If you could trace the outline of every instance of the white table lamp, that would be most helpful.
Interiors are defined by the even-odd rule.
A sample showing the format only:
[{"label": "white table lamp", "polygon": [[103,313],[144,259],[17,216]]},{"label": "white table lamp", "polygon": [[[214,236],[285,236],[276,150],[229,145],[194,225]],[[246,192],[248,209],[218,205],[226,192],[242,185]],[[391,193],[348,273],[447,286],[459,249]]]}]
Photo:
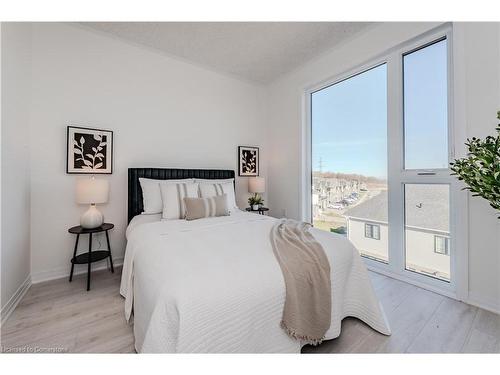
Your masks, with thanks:
[{"label": "white table lamp", "polygon": [[[264,193],[265,191],[265,178],[261,177],[253,177],[248,179],[248,190],[250,193],[254,193],[254,198],[258,198],[260,193]],[[257,208],[253,207],[252,207],[254,210],[258,209],[258,205],[257,204]]]},{"label": "white table lamp", "polygon": [[249,186],[249,192],[252,193],[264,193],[265,191],[265,178],[263,177],[252,177],[254,178],[250,178],[248,182]]},{"label": "white table lamp", "polygon": [[76,182],[76,202],[80,204],[89,204],[90,206],[88,210],[80,217],[80,224],[83,228],[90,229],[96,228],[102,225],[104,220],[102,213],[97,210],[96,204],[106,203],[108,201],[109,189],[109,185],[108,180],[92,178],[78,178]]}]

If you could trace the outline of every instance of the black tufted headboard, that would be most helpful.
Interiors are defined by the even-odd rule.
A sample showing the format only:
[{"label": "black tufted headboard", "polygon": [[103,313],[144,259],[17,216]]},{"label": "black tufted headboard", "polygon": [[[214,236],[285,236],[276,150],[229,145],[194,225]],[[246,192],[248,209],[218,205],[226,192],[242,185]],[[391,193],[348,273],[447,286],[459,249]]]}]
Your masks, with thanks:
[{"label": "black tufted headboard", "polygon": [[146,178],[163,180],[174,179],[186,179],[190,178],[211,179],[223,179],[234,178],[235,174],[234,170],[222,170],[200,169],[181,169],[159,168],[128,168],[128,223],[135,216],[143,212],[143,199],[142,190],[140,185],[139,178]]}]

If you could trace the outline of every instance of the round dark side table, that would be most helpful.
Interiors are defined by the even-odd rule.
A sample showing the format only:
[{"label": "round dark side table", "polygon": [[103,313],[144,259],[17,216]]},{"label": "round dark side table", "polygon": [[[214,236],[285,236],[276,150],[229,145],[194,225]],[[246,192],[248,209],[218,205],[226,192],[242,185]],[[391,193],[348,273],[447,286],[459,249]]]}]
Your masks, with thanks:
[{"label": "round dark side table", "polygon": [[[91,263],[105,259],[109,257],[111,272],[114,273],[110,244],[108,231],[114,228],[114,224],[108,223],[104,223],[99,227],[91,229],[85,229],[80,226],[76,226],[69,229],[68,232],[77,235],[74,250],[73,256],[71,260],[71,270],[69,280],[70,283],[73,277],[74,265],[77,264],[88,264],[87,285],[87,291],[91,290],[90,289]],[[108,250],[101,250],[92,252],[92,234],[102,232],[104,231],[106,235],[107,244]],[[79,237],[84,234],[89,234],[89,248],[88,252],[77,255]]]},{"label": "round dark side table", "polygon": [[259,209],[258,210],[254,210],[250,207],[248,207],[247,206],[246,211],[251,212],[257,212],[262,215],[265,215],[265,212],[269,211],[269,208],[263,207],[259,207]]}]

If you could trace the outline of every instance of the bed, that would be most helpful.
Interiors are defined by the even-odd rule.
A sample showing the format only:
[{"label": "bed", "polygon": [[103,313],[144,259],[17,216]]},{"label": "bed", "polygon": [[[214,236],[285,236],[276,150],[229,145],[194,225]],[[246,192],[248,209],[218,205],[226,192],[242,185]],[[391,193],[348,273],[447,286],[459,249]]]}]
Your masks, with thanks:
[{"label": "bed", "polygon": [[[302,343],[289,337],[280,327],[285,295],[285,286],[281,270],[274,256],[269,239],[269,233],[277,219],[236,210],[230,215],[189,221],[183,220],[161,220],[161,215],[142,215],[142,194],[138,178],[143,177],[161,179],[198,178],[213,179],[234,178],[234,171],[224,170],[129,168],[129,225],[127,229],[127,243],[120,292],[125,299],[125,316],[134,322],[135,348],[139,353],[299,353]],[[342,319],[347,316],[356,317],[383,334],[390,335],[390,329],[382,308],[376,297],[367,272],[358,252],[345,237],[311,228],[311,233],[322,246],[330,263],[332,299],[331,324],[324,338],[331,339],[339,337]]]}]

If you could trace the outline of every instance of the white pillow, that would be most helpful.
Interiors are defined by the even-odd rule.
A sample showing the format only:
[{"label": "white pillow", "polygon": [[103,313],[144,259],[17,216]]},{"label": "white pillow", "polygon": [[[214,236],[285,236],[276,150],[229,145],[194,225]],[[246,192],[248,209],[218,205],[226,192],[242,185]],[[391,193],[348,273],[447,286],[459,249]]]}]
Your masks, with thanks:
[{"label": "white pillow", "polygon": [[160,187],[160,184],[169,184],[183,182],[193,182],[193,179],[171,180],[163,180],[143,178],[139,178],[140,183],[143,195],[143,208],[144,210],[142,214],[157,214],[162,213],[163,209],[163,205]]},{"label": "white pillow", "polygon": [[227,198],[227,205],[228,209],[232,212],[238,209],[236,205],[235,198],[235,193],[234,188],[233,179],[229,179],[225,180],[195,180],[199,182],[199,187],[200,195],[202,198],[206,198],[226,194]]},{"label": "white pillow", "polygon": [[170,184],[160,184],[161,195],[163,203],[162,219],[184,219],[186,210],[185,209],[184,197],[193,198],[198,198],[198,184],[191,181],[190,182]]}]

